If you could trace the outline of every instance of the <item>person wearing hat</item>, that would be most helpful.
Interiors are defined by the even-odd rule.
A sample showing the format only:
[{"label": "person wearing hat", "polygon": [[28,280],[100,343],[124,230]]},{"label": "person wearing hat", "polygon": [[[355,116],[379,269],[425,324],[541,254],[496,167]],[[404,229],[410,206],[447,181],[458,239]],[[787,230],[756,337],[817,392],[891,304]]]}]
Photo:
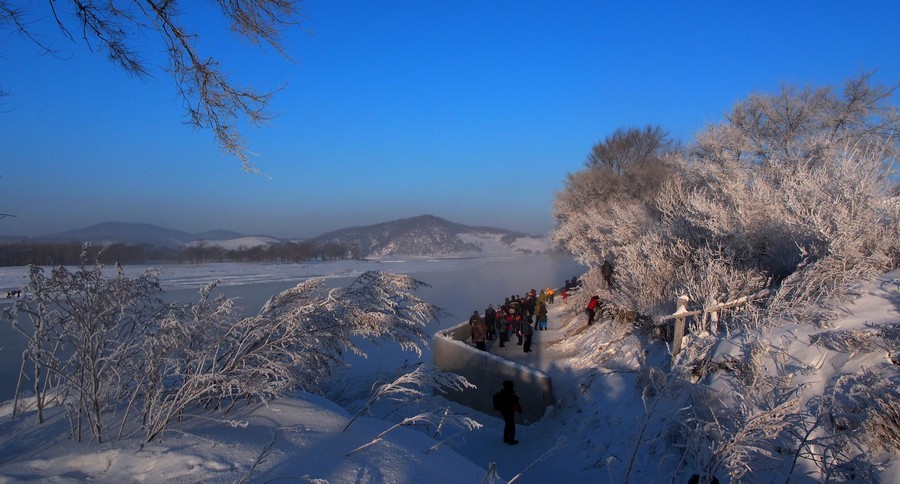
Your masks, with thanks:
[{"label": "person wearing hat", "polygon": [[509,380],[504,380],[502,389],[493,396],[493,400],[494,410],[500,412],[504,420],[503,442],[510,445],[518,444],[519,441],[515,439],[515,413],[522,413],[522,409],[519,402],[519,398],[515,393],[513,381]]}]

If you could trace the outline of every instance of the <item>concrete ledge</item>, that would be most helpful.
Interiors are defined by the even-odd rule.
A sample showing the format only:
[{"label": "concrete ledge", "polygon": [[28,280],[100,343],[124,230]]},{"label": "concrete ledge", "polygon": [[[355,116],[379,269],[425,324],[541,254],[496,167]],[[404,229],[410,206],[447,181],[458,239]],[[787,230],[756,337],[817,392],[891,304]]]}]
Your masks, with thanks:
[{"label": "concrete ledge", "polygon": [[439,370],[455,373],[464,377],[478,387],[472,390],[447,393],[446,398],[485,413],[500,417],[498,413],[493,411],[492,396],[501,389],[503,380],[512,380],[524,411],[517,419],[522,424],[530,424],[540,419],[548,407],[555,404],[552,388],[551,378],[542,372],[476,348],[464,342],[470,339],[471,330],[467,321],[438,332],[432,338],[432,350],[434,366]]}]

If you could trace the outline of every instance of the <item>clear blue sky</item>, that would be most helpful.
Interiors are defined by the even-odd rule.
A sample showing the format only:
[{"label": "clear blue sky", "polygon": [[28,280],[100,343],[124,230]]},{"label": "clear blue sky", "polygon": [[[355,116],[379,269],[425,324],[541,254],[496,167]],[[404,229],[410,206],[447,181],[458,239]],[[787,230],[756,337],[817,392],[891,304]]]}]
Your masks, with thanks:
[{"label": "clear blue sky", "polygon": [[[543,233],[553,228],[552,203],[567,174],[580,169],[591,146],[617,128],[658,124],[686,143],[705,125],[718,121],[738,101],[755,92],[775,92],[783,82],[801,86],[837,85],[865,70],[876,70],[875,82],[890,85],[900,84],[900,1],[705,2],[387,1],[305,1],[305,30],[288,34],[288,52],[297,62],[284,61],[273,52],[237,42],[207,10],[195,12],[203,52],[216,56],[234,79],[265,90],[285,86],[273,99],[271,111],[279,115],[267,126],[243,131],[263,176],[242,172],[240,162],[219,152],[210,133],[188,128],[171,79],[158,69],[151,80],[132,79],[80,43],[66,42],[47,18],[35,18],[64,59],[43,55],[30,42],[0,31],[0,85],[12,93],[0,101],[0,212],[18,216],[0,220],[0,235],[40,235],[111,221],[149,223],[192,232],[221,229],[283,237],[308,237],[339,228],[431,214],[461,223]],[[164,63],[149,35],[145,55],[154,67]],[[183,2],[193,9],[206,2]]]}]

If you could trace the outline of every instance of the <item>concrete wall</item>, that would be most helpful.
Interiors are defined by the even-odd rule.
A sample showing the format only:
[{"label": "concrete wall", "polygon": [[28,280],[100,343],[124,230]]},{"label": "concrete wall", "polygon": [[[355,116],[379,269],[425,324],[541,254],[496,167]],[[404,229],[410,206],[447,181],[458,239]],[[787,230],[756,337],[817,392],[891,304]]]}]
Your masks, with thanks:
[{"label": "concrete wall", "polygon": [[526,425],[536,421],[542,417],[547,407],[556,403],[553,395],[551,378],[542,372],[478,349],[464,342],[471,337],[471,329],[466,321],[459,325],[446,329],[435,334],[432,341],[432,349],[434,365],[439,370],[455,373],[464,377],[479,388],[460,392],[451,392],[446,396],[449,400],[457,402],[488,414],[492,414],[499,417],[499,413],[493,411],[492,396],[501,389],[503,380],[512,380],[524,411],[517,419],[518,422]]}]

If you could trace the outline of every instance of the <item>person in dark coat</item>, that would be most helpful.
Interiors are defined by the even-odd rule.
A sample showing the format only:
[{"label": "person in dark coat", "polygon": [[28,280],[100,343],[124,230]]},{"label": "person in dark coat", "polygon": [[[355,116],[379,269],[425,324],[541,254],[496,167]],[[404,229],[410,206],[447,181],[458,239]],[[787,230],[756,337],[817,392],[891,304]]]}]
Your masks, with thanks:
[{"label": "person in dark coat", "polygon": [[519,442],[515,438],[515,413],[522,413],[522,409],[520,404],[518,395],[516,395],[513,382],[510,380],[503,381],[503,388],[493,396],[494,410],[500,412],[504,419],[503,442],[510,445],[514,445]]},{"label": "person in dark coat", "polygon": [[606,283],[608,288],[611,288],[612,286],[613,267],[609,260],[605,259],[601,267],[601,274],[603,278]]},{"label": "person in dark coat", "polygon": [[499,332],[499,347],[504,347],[504,344],[510,340],[510,333],[512,325],[513,319],[510,313],[506,311],[501,311],[498,317],[500,331]]},{"label": "person in dark coat", "polygon": [[487,327],[487,339],[494,340],[496,337],[496,321],[497,313],[492,304],[489,304],[488,308],[484,311],[484,320]]},{"label": "person in dark coat", "polygon": [[475,310],[471,316],[468,322],[469,322],[472,335],[474,338],[474,324],[476,320],[481,319],[481,318],[477,310]]},{"label": "person in dark coat", "polygon": [[532,316],[526,316],[523,320],[522,327],[522,331],[524,338],[524,343],[523,348],[524,352],[531,352],[532,340],[534,331],[532,323]]},{"label": "person in dark coat", "polygon": [[511,310],[510,312],[512,316],[512,326],[511,331],[516,335],[517,339],[517,345],[523,345],[522,320],[522,315],[519,311]]}]

